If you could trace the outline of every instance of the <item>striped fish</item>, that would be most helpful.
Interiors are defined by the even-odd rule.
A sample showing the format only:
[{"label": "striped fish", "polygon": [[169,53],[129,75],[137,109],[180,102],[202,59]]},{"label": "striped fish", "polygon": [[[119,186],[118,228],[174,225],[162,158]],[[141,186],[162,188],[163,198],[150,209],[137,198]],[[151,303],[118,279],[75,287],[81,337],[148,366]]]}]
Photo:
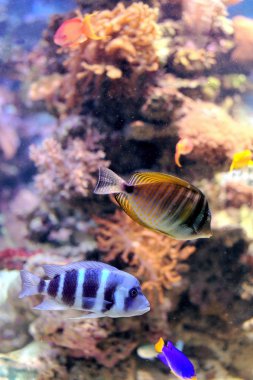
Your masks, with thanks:
[{"label": "striped fish", "polygon": [[42,293],[45,297],[42,303],[33,308],[37,310],[65,310],[72,309],[85,311],[81,318],[95,318],[107,316],[115,318],[142,315],[150,310],[150,304],[142,292],[139,281],[132,275],[117,269],[112,266],[103,263],[91,261],[84,261],[62,266],[56,265],[43,265],[44,273],[51,279],[45,280],[25,270],[21,270],[22,290],[19,296],[21,298]]},{"label": "striped fish", "polygon": [[100,168],[99,173],[99,178],[94,193],[99,194],[114,194],[116,200],[125,212],[134,220],[140,224],[148,228],[165,234],[180,240],[202,238],[206,238],[212,236],[210,227],[211,219],[211,215],[206,197],[199,189],[187,182],[175,176],[160,173],[150,172],[138,172],[132,175],[128,183],[126,182],[112,171],[106,168]]}]

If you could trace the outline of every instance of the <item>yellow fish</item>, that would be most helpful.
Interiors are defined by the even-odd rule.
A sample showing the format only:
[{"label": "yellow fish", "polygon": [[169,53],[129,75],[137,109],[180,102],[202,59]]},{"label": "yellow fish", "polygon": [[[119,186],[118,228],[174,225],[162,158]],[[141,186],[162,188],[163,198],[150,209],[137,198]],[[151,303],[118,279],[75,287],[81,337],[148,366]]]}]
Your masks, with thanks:
[{"label": "yellow fish", "polygon": [[230,171],[241,169],[248,166],[252,166],[253,162],[251,159],[252,158],[252,154],[250,150],[243,150],[245,151],[235,153],[233,156],[233,159],[230,167]]},{"label": "yellow fish", "polygon": [[211,214],[206,197],[200,190],[186,181],[171,175],[153,172],[138,172],[132,175],[128,183],[126,182],[111,170],[106,168],[99,168],[99,178],[94,193],[99,194],[114,194],[115,199],[125,212],[134,220],[141,225],[158,232],[161,232],[174,238],[181,240],[201,238],[207,238],[212,235],[210,226],[211,220]]}]

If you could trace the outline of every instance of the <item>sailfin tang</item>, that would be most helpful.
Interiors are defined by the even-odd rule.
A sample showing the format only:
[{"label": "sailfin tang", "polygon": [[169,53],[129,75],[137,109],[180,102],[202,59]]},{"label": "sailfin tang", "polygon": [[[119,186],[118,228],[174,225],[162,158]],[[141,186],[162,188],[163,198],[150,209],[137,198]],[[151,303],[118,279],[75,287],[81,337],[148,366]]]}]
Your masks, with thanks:
[{"label": "sailfin tang", "polygon": [[115,195],[115,198],[118,203],[126,213],[129,216],[135,221],[141,225],[145,227],[150,229],[150,227],[141,220],[134,211],[129,202],[127,195],[123,193],[121,193]]},{"label": "sailfin tang", "polygon": [[109,194],[118,193],[123,191],[123,186],[126,182],[111,170],[107,168],[99,168],[99,176],[98,181],[94,190],[95,195],[96,194]]},{"label": "sailfin tang", "polygon": [[49,264],[43,265],[43,270],[44,268],[45,273],[48,277],[53,278],[57,275],[61,275],[67,271],[74,270],[72,269],[78,270],[82,268],[87,269],[107,269],[111,271],[118,271],[118,269],[108,264],[103,263],[94,261],[83,261],[81,262],[76,262],[71,264],[65,265],[59,266],[61,265],[54,265]]},{"label": "sailfin tang", "polygon": [[42,303],[34,307],[33,308],[33,309],[38,310],[67,310],[70,308],[66,306],[62,304],[61,304],[54,300],[49,298],[45,298]]},{"label": "sailfin tang", "polygon": [[33,295],[38,294],[38,287],[40,280],[41,279],[37,276],[31,273],[26,270],[21,270],[20,273],[22,284],[22,290],[19,295],[19,298],[22,298]]},{"label": "sailfin tang", "polygon": [[132,185],[136,185],[147,184],[162,183],[167,182],[173,184],[174,184],[188,188],[192,188],[192,185],[191,185],[186,181],[174,176],[162,173],[152,172],[138,172],[134,174],[130,177],[129,184]]}]

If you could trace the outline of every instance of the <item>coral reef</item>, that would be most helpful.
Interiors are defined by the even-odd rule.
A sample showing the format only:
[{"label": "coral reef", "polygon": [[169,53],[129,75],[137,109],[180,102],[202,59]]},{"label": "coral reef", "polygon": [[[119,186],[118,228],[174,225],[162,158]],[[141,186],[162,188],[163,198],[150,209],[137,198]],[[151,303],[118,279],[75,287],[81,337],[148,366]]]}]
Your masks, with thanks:
[{"label": "coral reef", "polygon": [[30,155],[38,168],[40,173],[36,178],[36,185],[40,192],[45,196],[57,195],[66,199],[77,197],[87,197],[90,190],[94,187],[96,180],[94,175],[98,170],[101,165],[109,166],[109,162],[104,160],[105,155],[101,148],[100,144],[101,136],[95,131],[87,130],[85,141],[78,138],[74,139],[69,139],[64,147],[56,140],[52,138],[45,140],[40,148],[32,146],[30,150]]},{"label": "coral reef", "polygon": [[[31,18],[31,9],[37,0],[32,0],[13,18],[15,0],[5,0],[2,6],[0,47],[4,53],[0,60],[0,67],[5,76],[0,87],[0,236],[1,334],[0,377],[46,379],[99,379],[158,380],[168,378],[168,372],[155,361],[143,363],[135,351],[140,345],[153,344],[160,335],[175,342],[183,340],[185,353],[195,363],[198,380],[249,380],[253,378],[252,355],[253,250],[252,173],[250,167],[234,173],[228,172],[234,153],[253,147],[252,115],[244,103],[253,88],[250,75],[252,67],[252,20],[240,16],[230,19],[226,8],[239,0],[201,0],[91,1],[77,0],[79,9],[59,3],[68,13],[54,16],[50,19],[43,13],[37,27],[44,28],[45,20],[49,21],[40,42],[28,53],[33,44],[27,37],[27,25],[36,26],[37,15]],[[20,282],[17,270],[23,268],[39,276],[44,276],[42,264],[63,264],[88,259],[107,262],[138,277],[152,307],[149,313],[136,318],[67,320],[68,313],[55,311],[43,312],[31,309],[41,300],[41,294],[19,301]],[[190,180],[206,194],[212,211],[213,238],[182,242],[144,228],[133,221],[105,197],[93,196],[98,167],[109,166],[126,179],[133,170],[165,171]],[[101,40],[88,39],[74,48],[60,48],[54,44],[54,34],[63,21],[92,12],[92,23]],[[177,143],[183,139],[191,141],[193,149],[181,158],[182,168],[176,166],[174,157]],[[8,38],[14,30],[26,41],[24,45]],[[16,29],[13,19],[19,19]],[[43,0],[43,5],[51,2]],[[28,156],[29,145],[31,161]]]},{"label": "coral reef", "polygon": [[132,220],[124,213],[117,211],[111,219],[105,219],[94,217],[94,219],[98,224],[98,228],[95,233],[99,249],[106,254],[102,258],[109,263],[119,259],[134,269],[134,275],[143,279],[143,288],[148,294],[150,299],[154,300],[158,298],[159,302],[163,303],[165,290],[170,289],[174,286],[178,287],[182,286],[182,273],[188,271],[188,266],[185,262],[195,251],[194,246],[186,246],[182,243],[168,237],[149,230],[142,227]]},{"label": "coral reef", "polygon": [[[241,151],[250,148],[253,142],[253,128],[251,128],[247,125],[242,125],[238,128],[237,123],[222,109],[212,103],[198,101],[189,104],[188,110],[186,114],[178,123],[178,133],[180,138],[188,138],[192,140],[193,144],[193,149],[189,157],[190,159],[195,160],[201,159],[202,163],[209,165],[216,169],[220,167],[227,162],[231,162],[233,155],[236,151]],[[223,136],[227,136],[224,140]]]}]

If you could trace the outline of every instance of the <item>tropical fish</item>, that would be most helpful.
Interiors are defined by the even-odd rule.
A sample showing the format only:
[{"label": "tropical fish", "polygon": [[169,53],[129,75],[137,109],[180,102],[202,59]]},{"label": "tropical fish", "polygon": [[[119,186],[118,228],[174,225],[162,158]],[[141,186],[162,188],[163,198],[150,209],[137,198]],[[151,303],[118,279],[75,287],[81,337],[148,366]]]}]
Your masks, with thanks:
[{"label": "tropical fish", "polygon": [[114,318],[121,317],[129,317],[144,314],[150,310],[150,304],[142,292],[139,281],[132,275],[123,271],[119,270],[114,267],[100,262],[88,261],[84,261],[66,265],[43,265],[44,273],[51,279],[45,280],[25,270],[21,270],[22,290],[19,296],[21,298],[42,293],[45,297],[42,303],[33,308],[37,310],[67,310],[72,309],[85,311],[81,318],[97,318],[107,316]]},{"label": "tropical fish", "polygon": [[72,48],[76,47],[80,44],[88,40],[88,39],[97,40],[103,39],[104,38],[95,34],[92,24],[91,19],[94,14],[88,14],[83,18],[77,17],[69,19],[70,20],[65,20],[57,30],[54,36],[54,43],[60,46],[65,47],[72,47]]},{"label": "tropical fish", "polygon": [[230,167],[230,171],[231,171],[243,168],[248,166],[252,166],[253,163],[252,158],[252,154],[250,150],[243,150],[245,151],[238,152],[233,155],[233,159]]},{"label": "tropical fish", "polygon": [[177,144],[176,143],[175,161],[176,165],[180,167],[182,167],[182,165],[180,163],[180,156],[190,154],[193,149],[193,143],[191,139],[187,138],[182,138],[184,139],[179,140]]},{"label": "tropical fish", "polygon": [[189,183],[181,179],[171,175],[153,172],[138,172],[132,175],[128,183],[126,182],[112,171],[106,168],[99,168],[99,178],[94,193],[99,194],[114,194],[115,199],[125,212],[134,220],[138,223],[148,228],[168,235],[174,238],[183,240],[204,237],[206,238],[211,236],[210,221],[211,223],[211,215],[206,197],[200,190]]},{"label": "tropical fish", "polygon": [[172,342],[168,341],[166,346],[164,341],[161,337],[155,345],[155,349],[158,353],[157,358],[170,369],[173,374],[177,377],[182,380],[197,380],[197,379],[194,367],[190,360],[179,350],[174,346]]}]

